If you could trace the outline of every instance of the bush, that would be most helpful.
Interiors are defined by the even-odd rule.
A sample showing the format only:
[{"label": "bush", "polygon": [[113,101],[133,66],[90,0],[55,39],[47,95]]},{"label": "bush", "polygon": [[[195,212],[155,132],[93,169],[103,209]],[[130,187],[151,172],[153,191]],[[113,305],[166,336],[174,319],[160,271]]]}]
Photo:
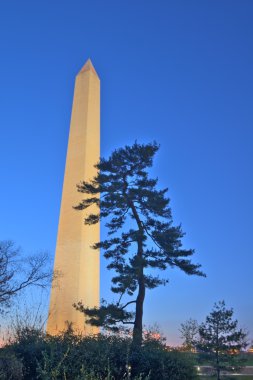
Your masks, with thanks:
[{"label": "bush", "polygon": [[193,362],[187,357],[181,353],[175,351],[169,352],[166,349],[165,345],[158,341],[152,341],[147,340],[144,344],[142,348],[137,352],[133,352],[134,357],[131,360],[133,364],[137,369],[137,373],[142,374],[149,377],[150,380],[168,380],[191,380],[196,378],[196,374]]},{"label": "bush", "polygon": [[0,353],[0,379],[3,380],[22,380],[23,378],[23,367],[22,363],[15,355],[11,354],[12,355],[7,355],[6,352],[2,351]]},{"label": "bush", "polygon": [[[37,373],[36,366],[37,368],[37,363],[41,361],[43,357],[42,353],[46,348],[46,343],[44,339],[44,334],[38,329],[27,327],[15,331],[14,341],[10,343],[1,349],[1,357],[10,357],[13,364],[16,360],[17,361],[22,364],[22,374],[18,379],[30,380],[31,379],[36,379]],[[11,374],[6,379],[14,379],[15,373],[10,372]],[[12,366],[10,366],[8,371],[12,371]],[[5,377],[1,378],[5,380]]]},{"label": "bush", "polygon": [[[1,349],[0,364],[0,379],[5,380],[9,379],[30,380],[36,379],[47,380],[69,379],[74,380],[120,380],[124,379],[153,380],[191,380],[195,378],[195,371],[192,363],[179,353],[175,352],[168,352],[162,343],[148,338],[140,349],[133,349],[130,338],[115,336],[100,335],[89,337],[74,336],[70,331],[57,337],[49,336],[38,330],[25,328],[17,334],[15,341]],[[5,374],[4,369],[8,367],[9,372]]]}]

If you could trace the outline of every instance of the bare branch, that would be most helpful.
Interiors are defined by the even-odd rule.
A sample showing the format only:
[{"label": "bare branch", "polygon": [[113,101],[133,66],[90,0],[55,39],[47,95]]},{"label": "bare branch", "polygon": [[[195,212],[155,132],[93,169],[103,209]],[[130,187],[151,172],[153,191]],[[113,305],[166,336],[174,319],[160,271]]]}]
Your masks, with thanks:
[{"label": "bare branch", "polygon": [[48,268],[49,257],[47,253],[42,253],[25,258],[22,258],[20,249],[15,247],[14,243],[10,241],[1,241],[0,244],[0,312],[11,306],[11,302],[16,295],[30,286],[35,286],[45,288],[51,283],[52,277],[52,273]]}]

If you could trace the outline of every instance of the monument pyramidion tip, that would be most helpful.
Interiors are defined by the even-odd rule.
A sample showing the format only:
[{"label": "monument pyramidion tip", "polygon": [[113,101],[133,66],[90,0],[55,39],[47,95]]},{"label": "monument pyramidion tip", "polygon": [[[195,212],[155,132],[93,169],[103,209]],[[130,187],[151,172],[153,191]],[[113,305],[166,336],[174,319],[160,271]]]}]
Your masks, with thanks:
[{"label": "monument pyramidion tip", "polygon": [[84,72],[91,71],[97,76],[98,76],[98,75],[90,59],[88,59],[82,68],[79,72],[78,75]]}]

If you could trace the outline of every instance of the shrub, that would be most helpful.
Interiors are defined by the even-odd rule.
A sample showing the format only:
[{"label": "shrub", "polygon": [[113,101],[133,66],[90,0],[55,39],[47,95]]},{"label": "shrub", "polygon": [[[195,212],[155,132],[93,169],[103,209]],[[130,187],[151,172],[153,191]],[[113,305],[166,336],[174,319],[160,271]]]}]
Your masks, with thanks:
[{"label": "shrub", "polygon": [[101,335],[87,337],[75,336],[70,331],[57,337],[49,336],[39,330],[25,328],[17,334],[15,341],[1,349],[0,369],[4,374],[4,368],[9,367],[9,376],[1,375],[0,379],[5,380],[9,379],[30,380],[36,379],[47,380],[69,379],[74,380],[120,380],[124,379],[153,380],[191,380],[195,378],[195,371],[192,363],[179,353],[167,351],[163,343],[150,339],[145,340],[141,348],[133,349],[131,339],[114,335],[109,336]]},{"label": "shrub", "polygon": [[23,367],[22,362],[13,354],[9,355],[8,356],[6,352],[1,350],[0,353],[0,379],[3,380],[22,380],[23,378]]}]

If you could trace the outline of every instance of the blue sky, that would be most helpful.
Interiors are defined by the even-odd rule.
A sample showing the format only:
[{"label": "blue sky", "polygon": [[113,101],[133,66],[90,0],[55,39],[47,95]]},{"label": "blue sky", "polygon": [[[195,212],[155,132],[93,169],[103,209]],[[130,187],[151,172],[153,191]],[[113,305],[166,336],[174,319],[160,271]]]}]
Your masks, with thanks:
[{"label": "blue sky", "polygon": [[[179,342],[179,324],[191,317],[202,321],[217,300],[224,299],[229,307],[233,307],[241,325],[253,332],[253,299],[250,291],[253,275],[252,238],[253,192],[252,168],[253,108],[253,2],[249,0],[191,0],[85,1],[78,0],[30,1],[8,0],[0,3],[0,39],[1,59],[0,64],[1,188],[0,193],[1,239],[14,239],[28,253],[45,249],[54,255],[75,75],[90,56],[101,80],[101,154],[106,157],[113,149],[135,141],[148,142],[154,139],[162,145],[156,159],[153,173],[158,176],[161,186],[168,186],[175,223],[181,223],[186,234],[184,241],[186,248],[196,248],[194,260],[201,263],[207,275],[207,279],[188,277],[176,270],[168,271],[169,286],[148,293],[145,308],[145,324],[158,323],[172,344]],[[109,277],[102,264],[101,279],[103,283],[102,296],[109,297]]]}]

